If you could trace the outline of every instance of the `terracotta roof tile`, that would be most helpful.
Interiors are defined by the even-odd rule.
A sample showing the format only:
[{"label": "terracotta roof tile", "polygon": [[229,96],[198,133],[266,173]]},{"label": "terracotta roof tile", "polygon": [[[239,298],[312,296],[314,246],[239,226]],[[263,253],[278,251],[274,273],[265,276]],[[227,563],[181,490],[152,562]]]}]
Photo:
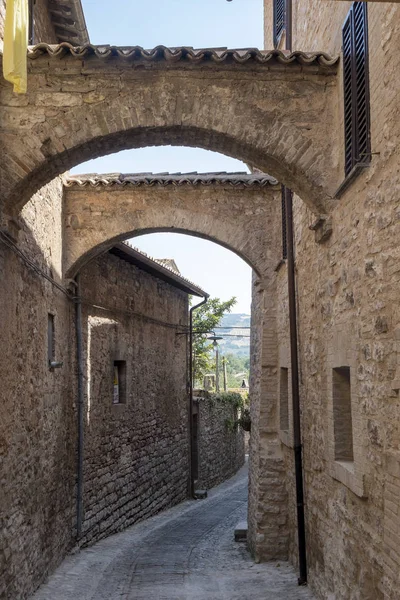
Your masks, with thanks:
[{"label": "terracotta roof tile", "polygon": [[51,57],[61,57],[68,54],[77,58],[83,58],[91,55],[104,59],[111,57],[117,57],[131,61],[146,62],[183,62],[195,64],[210,62],[218,64],[224,63],[241,64],[257,64],[270,66],[274,64],[289,65],[332,67],[338,63],[339,57],[331,57],[323,52],[307,53],[298,51],[291,53],[275,50],[260,50],[256,48],[233,49],[223,48],[211,48],[195,49],[191,47],[166,47],[161,45],[151,49],[145,49],[139,46],[125,47],[120,47],[109,45],[95,45],[87,44],[80,46],[74,46],[69,43],[65,42],[57,45],[53,45],[42,43],[29,48],[28,57],[34,59],[46,53]]},{"label": "terracotta roof tile", "polygon": [[69,175],[64,178],[64,186],[69,187],[77,186],[82,187],[141,186],[160,186],[165,187],[170,185],[177,186],[202,186],[229,185],[233,187],[265,187],[278,185],[277,180],[266,174],[262,173],[249,174],[245,172],[227,173],[228,172],[200,173],[195,172],[193,173],[148,173],[126,174],[115,173],[107,174],[85,174]]},{"label": "terracotta roof tile", "polygon": [[158,260],[150,256],[136,247],[128,241],[123,241],[117,243],[110,251],[117,254],[121,257],[125,254],[136,259],[137,263],[141,263],[143,267],[150,267],[152,272],[166,280],[170,280],[170,283],[179,287],[188,293],[198,296],[208,297],[209,295],[196,284],[183,276],[169,265],[165,264],[163,259]]}]

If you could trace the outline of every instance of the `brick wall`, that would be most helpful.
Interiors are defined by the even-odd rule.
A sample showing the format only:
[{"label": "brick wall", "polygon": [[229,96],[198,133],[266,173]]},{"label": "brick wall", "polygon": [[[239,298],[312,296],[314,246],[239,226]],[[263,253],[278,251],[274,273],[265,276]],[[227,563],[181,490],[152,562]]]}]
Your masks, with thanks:
[{"label": "brick wall", "polygon": [[[188,299],[186,294],[117,257],[107,253],[91,262],[83,269],[81,278],[84,318],[84,340],[87,371],[85,409],[84,508],[83,543],[93,542],[181,501],[187,496],[189,471],[188,404],[186,373],[187,347],[185,335],[175,335],[187,324]],[[114,360],[126,362],[126,404],[113,404],[113,364]],[[178,327],[165,325],[160,322],[181,325]],[[106,311],[90,305],[103,306]]]},{"label": "brick wall", "polygon": [[241,427],[232,430],[231,426],[238,417],[237,410],[228,402],[224,402],[208,395],[201,395],[200,391],[195,400],[197,408],[198,422],[198,449],[199,471],[196,489],[209,489],[217,485],[235,474],[244,463],[245,457],[244,433]]}]

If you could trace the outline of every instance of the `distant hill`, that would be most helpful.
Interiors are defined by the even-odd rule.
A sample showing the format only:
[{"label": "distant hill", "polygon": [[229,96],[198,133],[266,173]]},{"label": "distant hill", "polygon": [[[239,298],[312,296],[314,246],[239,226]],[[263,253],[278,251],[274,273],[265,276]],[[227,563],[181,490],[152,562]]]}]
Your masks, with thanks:
[{"label": "distant hill", "polygon": [[[250,315],[241,313],[237,314],[233,313],[227,313],[223,318],[219,326],[227,329],[216,329],[217,334],[224,338],[219,343],[222,354],[232,353],[233,354],[246,357],[250,355],[250,328]],[[233,336],[240,336],[240,334],[247,337],[230,337]],[[244,329],[235,329],[239,327]]]}]

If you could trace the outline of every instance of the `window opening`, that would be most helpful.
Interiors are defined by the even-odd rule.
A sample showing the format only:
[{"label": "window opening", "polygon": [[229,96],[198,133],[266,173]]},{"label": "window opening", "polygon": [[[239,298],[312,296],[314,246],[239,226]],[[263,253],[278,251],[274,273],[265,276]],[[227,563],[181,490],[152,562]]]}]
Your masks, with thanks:
[{"label": "window opening", "polygon": [[340,461],[354,461],[353,448],[353,432],[352,421],[351,398],[351,383],[350,368],[346,366],[334,368],[332,372],[333,400],[334,433],[335,453],[335,460]]},{"label": "window opening", "polygon": [[281,367],[280,372],[280,427],[281,431],[289,431],[289,396],[288,375],[289,369]]},{"label": "window opening", "polygon": [[345,165],[345,175],[348,175],[356,164],[369,162],[371,158],[370,132],[369,81],[368,54],[368,38],[367,5],[363,2],[354,2],[348,14],[342,30],[343,56],[344,106]]},{"label": "window opening", "polygon": [[119,361],[114,361],[113,368],[113,404],[126,404],[126,361]]}]

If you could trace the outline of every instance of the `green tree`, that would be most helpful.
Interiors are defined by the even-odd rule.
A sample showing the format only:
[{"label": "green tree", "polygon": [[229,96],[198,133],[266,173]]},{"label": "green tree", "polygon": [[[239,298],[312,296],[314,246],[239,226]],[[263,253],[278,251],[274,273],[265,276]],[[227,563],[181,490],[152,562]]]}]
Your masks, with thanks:
[{"label": "green tree", "polygon": [[203,305],[194,311],[193,320],[193,378],[194,382],[202,384],[203,378],[206,373],[215,372],[215,360],[213,354],[213,344],[207,338],[220,323],[225,313],[230,312],[237,301],[234,296],[229,300],[224,302],[217,298],[210,298],[207,303]]},{"label": "green tree", "polygon": [[243,378],[249,380],[249,358],[245,356],[237,355],[233,353],[227,353],[224,357],[226,361],[227,373],[227,380],[228,388],[237,388],[241,385]]}]

